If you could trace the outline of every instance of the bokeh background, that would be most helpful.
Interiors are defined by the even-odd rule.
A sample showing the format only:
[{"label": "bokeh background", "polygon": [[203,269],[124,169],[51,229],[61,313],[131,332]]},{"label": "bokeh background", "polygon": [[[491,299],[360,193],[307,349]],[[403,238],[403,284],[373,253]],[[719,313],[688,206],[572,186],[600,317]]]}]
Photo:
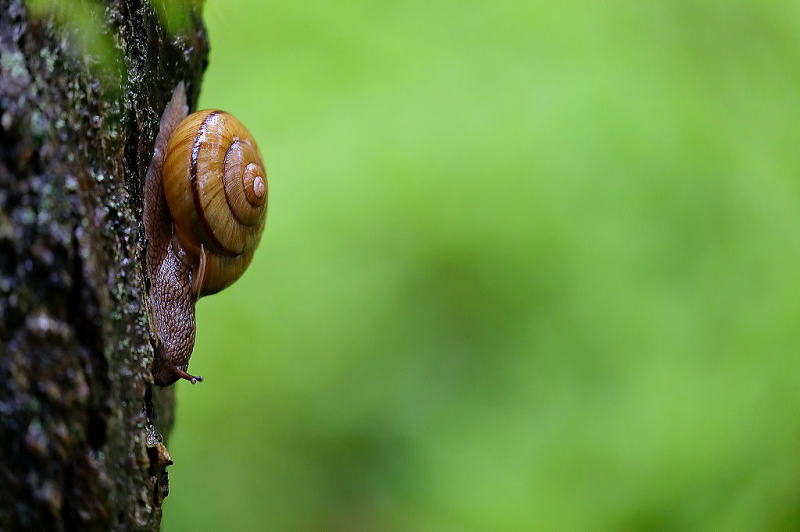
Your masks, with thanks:
[{"label": "bokeh background", "polygon": [[264,240],[248,273],[230,289],[199,302],[197,345],[190,368],[208,379],[199,386],[178,383],[178,420],[168,446],[174,458],[164,516],[165,531],[228,530],[458,531],[575,530],[797,529],[800,522],[800,296],[800,8],[797,3],[723,0],[623,1],[400,0],[291,2],[272,0],[207,0],[204,13],[213,46],[199,106],[224,108],[242,118],[260,142],[270,174],[270,208]]}]

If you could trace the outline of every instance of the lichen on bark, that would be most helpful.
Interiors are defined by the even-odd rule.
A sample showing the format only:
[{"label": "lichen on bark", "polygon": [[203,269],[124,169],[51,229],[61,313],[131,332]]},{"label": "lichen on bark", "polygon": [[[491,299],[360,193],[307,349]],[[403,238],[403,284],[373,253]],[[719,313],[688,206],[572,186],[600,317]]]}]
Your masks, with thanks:
[{"label": "lichen on bark", "polygon": [[190,105],[195,102],[207,60],[208,43],[197,2],[184,2],[180,32],[169,33],[155,6],[146,0],[74,0],[68,13],[60,9],[64,2],[0,0],[0,457],[0,529],[85,530],[157,530],[160,524],[161,504],[167,492],[166,466],[172,463],[164,441],[172,423],[173,391],[152,386],[153,341],[146,297],[148,286],[143,267],[145,244],[142,222],[142,186],[162,110],[179,80],[186,81]]}]

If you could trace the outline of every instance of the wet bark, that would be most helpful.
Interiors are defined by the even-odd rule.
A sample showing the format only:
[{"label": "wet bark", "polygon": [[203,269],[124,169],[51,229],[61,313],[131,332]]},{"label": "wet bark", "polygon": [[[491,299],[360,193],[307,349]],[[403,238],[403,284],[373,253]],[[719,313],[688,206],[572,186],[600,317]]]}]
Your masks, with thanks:
[{"label": "wet bark", "polygon": [[[161,389],[152,385],[153,342],[147,299],[148,282],[144,273],[145,242],[142,221],[142,188],[161,114],[178,81],[185,80],[191,107],[196,100],[209,49],[196,0],[75,0],[56,2],[49,0],[0,0],[0,530],[157,530],[168,488],[166,466],[172,463],[164,441],[172,423],[173,388]],[[179,23],[169,25],[163,9],[169,4]]]}]

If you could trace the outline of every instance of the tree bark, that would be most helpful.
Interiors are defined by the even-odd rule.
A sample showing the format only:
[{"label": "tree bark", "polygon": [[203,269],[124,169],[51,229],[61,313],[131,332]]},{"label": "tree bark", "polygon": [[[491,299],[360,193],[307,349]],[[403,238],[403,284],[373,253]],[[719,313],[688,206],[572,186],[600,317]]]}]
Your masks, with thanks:
[{"label": "tree bark", "polygon": [[172,463],[163,441],[173,422],[174,391],[153,386],[151,370],[154,351],[144,266],[145,242],[142,222],[143,180],[150,160],[160,116],[178,81],[186,81],[190,107],[196,100],[209,49],[196,0],[178,1],[180,25],[168,32],[164,13],[176,14],[174,0],[28,0],[0,0],[0,530],[158,530],[167,486],[166,466]]}]

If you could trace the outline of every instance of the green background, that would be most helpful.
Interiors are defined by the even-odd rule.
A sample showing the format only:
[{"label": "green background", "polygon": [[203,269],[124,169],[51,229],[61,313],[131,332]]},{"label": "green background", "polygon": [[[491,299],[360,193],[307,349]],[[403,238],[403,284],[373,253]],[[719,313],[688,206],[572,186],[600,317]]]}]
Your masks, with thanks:
[{"label": "green background", "polygon": [[177,422],[168,446],[174,459],[163,521],[165,531],[231,530],[509,531],[520,530],[787,529],[800,523],[800,385],[798,273],[800,269],[800,9],[796,2],[698,1],[323,0],[312,2],[207,0],[204,12],[213,48],[199,106],[226,109],[241,118],[259,141],[270,175],[270,208],[264,238],[249,272],[230,289],[198,303],[198,339],[190,370],[208,379],[195,387],[179,381]]}]

